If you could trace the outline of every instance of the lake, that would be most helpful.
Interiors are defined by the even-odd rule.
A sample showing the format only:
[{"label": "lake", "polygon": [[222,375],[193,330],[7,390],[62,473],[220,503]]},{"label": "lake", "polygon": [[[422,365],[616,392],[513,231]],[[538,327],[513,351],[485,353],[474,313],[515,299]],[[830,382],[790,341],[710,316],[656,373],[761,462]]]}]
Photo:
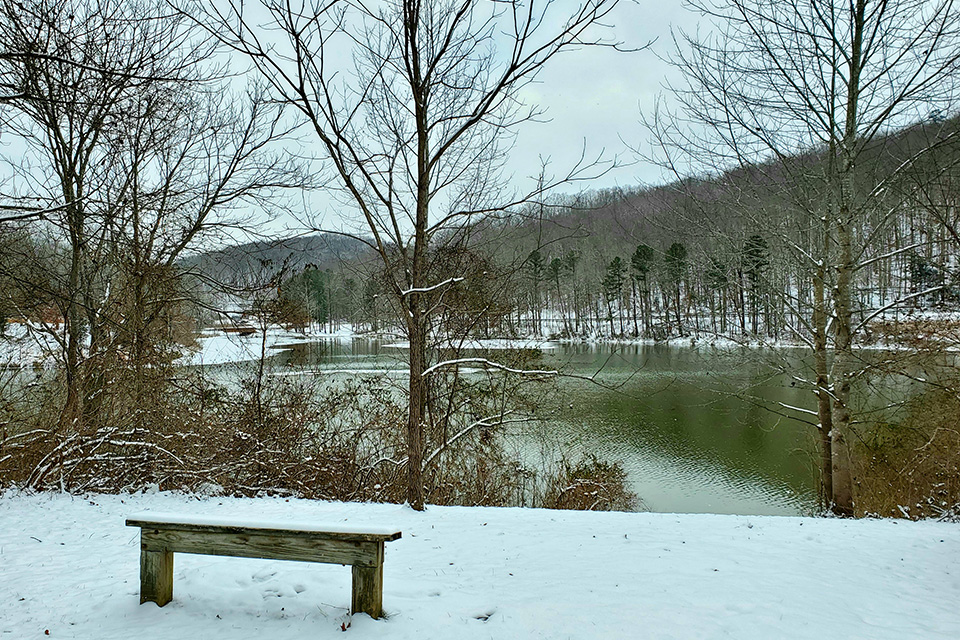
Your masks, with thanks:
[{"label": "lake", "polygon": [[[817,508],[816,433],[813,427],[768,411],[771,402],[815,410],[815,399],[810,391],[793,387],[789,376],[777,373],[766,364],[772,359],[800,367],[800,356],[787,351],[700,348],[663,345],[553,344],[544,353],[544,366],[561,368],[572,375],[559,381],[561,392],[542,408],[548,426],[567,452],[595,455],[604,460],[620,462],[627,470],[629,482],[647,510],[660,512],[725,513],[752,515],[807,515]],[[272,363],[308,375],[358,375],[389,370],[404,376],[403,350],[372,340],[320,340],[284,346],[271,359]],[[595,383],[572,376],[591,376],[599,371]]]}]

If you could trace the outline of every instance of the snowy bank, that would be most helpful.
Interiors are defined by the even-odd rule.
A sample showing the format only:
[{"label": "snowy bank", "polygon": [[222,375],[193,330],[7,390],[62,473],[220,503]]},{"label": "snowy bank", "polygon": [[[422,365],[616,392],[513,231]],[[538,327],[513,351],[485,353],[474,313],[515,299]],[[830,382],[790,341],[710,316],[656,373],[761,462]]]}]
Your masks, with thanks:
[{"label": "snowy bank", "polygon": [[249,362],[259,360],[262,355],[270,356],[274,354],[276,349],[285,345],[322,339],[353,340],[353,333],[346,330],[338,333],[304,333],[286,330],[276,325],[272,325],[267,328],[265,342],[263,333],[258,330],[253,335],[241,335],[235,332],[229,333],[213,329],[204,329],[197,338],[197,347],[189,350],[175,362],[179,365],[194,366]]},{"label": "snowy bank", "polygon": [[[163,493],[131,496],[16,495],[0,497],[0,639],[49,638],[182,640],[186,639],[423,638],[763,638],[960,638],[960,565],[960,527],[943,522],[853,521],[780,517],[562,512],[520,509],[430,507],[424,514],[396,505],[328,503],[277,499],[198,498]],[[161,609],[150,603],[138,605],[138,530],[124,527],[124,517],[141,510],[280,521],[399,527],[404,537],[388,544],[384,573],[384,607],[389,618],[375,622],[364,615],[349,617],[350,570],[340,566],[176,554],[173,602]]]},{"label": "snowy bank", "polygon": [[[0,335],[0,368],[7,366],[19,367],[26,366],[52,368],[57,365],[53,354],[60,353],[55,337],[35,326],[14,322],[0,327],[3,331]],[[5,321],[0,317],[0,323]]]},{"label": "snowy bank", "polygon": [[[557,341],[547,340],[535,337],[518,339],[508,339],[504,338],[492,339],[470,339],[445,341],[441,340],[434,344],[437,348],[461,349],[466,350],[532,350],[549,351],[557,348]],[[409,349],[410,343],[400,340],[389,342],[383,345],[386,348]]]}]

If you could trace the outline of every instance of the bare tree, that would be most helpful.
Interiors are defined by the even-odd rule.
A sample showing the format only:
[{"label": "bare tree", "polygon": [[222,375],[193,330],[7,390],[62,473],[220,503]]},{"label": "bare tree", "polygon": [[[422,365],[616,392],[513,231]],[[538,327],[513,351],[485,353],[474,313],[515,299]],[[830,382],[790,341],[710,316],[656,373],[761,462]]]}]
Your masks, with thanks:
[{"label": "bare tree", "polygon": [[[502,162],[516,127],[540,114],[522,103],[521,92],[549,61],[565,51],[605,42],[595,34],[618,0],[584,0],[571,9],[556,2],[508,2],[393,0],[378,3],[263,0],[256,9],[237,1],[222,8],[206,8],[206,28],[247,57],[274,89],[278,99],[296,108],[321,145],[330,170],[329,181],[341,195],[345,206],[358,213],[360,227],[339,231],[362,236],[383,261],[391,290],[398,302],[409,347],[409,407],[406,429],[407,500],[415,509],[423,509],[423,437],[427,413],[428,376],[437,371],[429,347],[433,318],[445,294],[464,280],[458,273],[438,278],[431,264],[439,246],[468,246],[475,223],[529,197],[504,196]],[[553,183],[540,184],[534,196],[561,181],[583,177],[587,162]]]},{"label": "bare tree", "polygon": [[816,414],[822,442],[822,485],[827,502],[836,514],[851,515],[855,506],[847,440],[852,436],[851,386],[857,375],[854,340],[863,325],[857,314],[856,276],[869,262],[867,250],[898,212],[885,191],[902,171],[878,172],[870,161],[877,139],[935,109],[948,109],[956,96],[960,40],[960,11],[953,0],[786,0],[691,0],[687,5],[716,24],[716,32],[704,37],[677,32],[676,66],[683,72],[684,82],[672,88],[681,108],[677,114],[662,113],[650,118],[664,163],[677,175],[721,173],[737,166],[761,178],[738,181],[735,190],[752,183],[780,184],[782,203],[795,211],[792,230],[776,229],[784,247],[791,251],[812,293],[807,300],[802,337],[815,356]]},{"label": "bare tree", "polygon": [[0,64],[5,132],[21,140],[6,161],[12,187],[6,196],[27,212],[21,217],[32,235],[54,247],[52,259],[35,265],[37,279],[22,284],[39,288],[56,305],[64,328],[48,327],[62,350],[65,393],[59,424],[65,427],[93,420],[104,395],[103,358],[116,358],[124,341],[125,358],[145,363],[147,327],[156,323],[164,306],[179,295],[175,260],[212,229],[220,232],[231,223],[230,213],[288,181],[287,165],[265,153],[265,147],[282,132],[278,127],[279,110],[256,97],[233,104],[218,70],[209,63],[216,46],[189,21],[159,3],[82,0],[67,2],[0,2]]},{"label": "bare tree", "polygon": [[13,114],[5,120],[5,127],[39,152],[42,173],[36,174],[23,162],[11,164],[21,185],[18,196],[30,194],[40,198],[44,209],[56,210],[52,224],[66,236],[67,255],[56,301],[65,324],[60,340],[63,346],[66,395],[60,424],[68,424],[82,418],[81,370],[85,323],[89,328],[91,351],[96,351],[102,298],[93,283],[109,279],[109,271],[100,268],[103,256],[98,253],[116,212],[102,200],[94,200],[112,178],[105,169],[102,151],[115,128],[126,101],[150,81],[146,76],[163,77],[180,72],[184,61],[166,49],[179,50],[185,42],[181,21],[174,23],[151,20],[133,10],[128,11],[119,3],[3,3],[4,50],[33,54],[6,58],[0,71],[3,86],[19,89],[4,100]]}]

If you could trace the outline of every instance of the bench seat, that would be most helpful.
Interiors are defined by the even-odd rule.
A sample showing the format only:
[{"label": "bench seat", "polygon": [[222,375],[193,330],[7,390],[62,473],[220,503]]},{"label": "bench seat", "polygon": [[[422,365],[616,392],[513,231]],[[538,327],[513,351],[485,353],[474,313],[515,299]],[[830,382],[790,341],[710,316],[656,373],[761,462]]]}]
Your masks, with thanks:
[{"label": "bench seat", "polygon": [[318,525],[314,523],[299,525],[166,514],[149,512],[132,515],[126,521],[126,525],[140,528],[140,543],[141,603],[151,601],[162,607],[172,599],[173,557],[174,552],[185,553],[328,563],[352,566],[352,586],[351,613],[363,612],[376,619],[382,616],[382,574],[385,543],[402,537],[400,531],[390,529]]}]

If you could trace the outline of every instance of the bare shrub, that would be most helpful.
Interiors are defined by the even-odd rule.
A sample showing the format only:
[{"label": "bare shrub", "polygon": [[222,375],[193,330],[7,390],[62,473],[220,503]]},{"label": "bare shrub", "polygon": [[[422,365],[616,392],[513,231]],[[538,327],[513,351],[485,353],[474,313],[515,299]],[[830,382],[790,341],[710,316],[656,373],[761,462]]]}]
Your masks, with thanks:
[{"label": "bare shrub", "polygon": [[137,389],[138,407],[117,390],[105,390],[102,407],[109,407],[97,424],[81,424],[68,432],[46,426],[54,423],[56,402],[47,402],[47,410],[32,415],[21,413],[15,428],[9,428],[0,441],[0,486],[77,491],[111,491],[136,490],[152,484],[164,489],[209,491],[212,486],[231,495],[288,493],[310,498],[343,499],[370,498],[363,489],[368,475],[361,460],[376,450],[366,445],[377,440],[380,428],[389,420],[390,406],[364,407],[368,422],[348,428],[341,416],[345,411],[358,411],[359,392],[354,384],[328,389],[321,398],[311,386],[281,380],[254,391],[249,380],[236,392],[213,384],[196,373],[168,380],[148,394],[141,384]]},{"label": "bare shrub", "polygon": [[[200,371],[163,381],[150,391],[141,379],[137,386],[107,375],[116,382],[105,389],[97,424],[79,424],[68,432],[57,427],[56,381],[36,386],[19,407],[5,406],[5,421],[0,437],[0,486],[16,486],[35,490],[96,491],[134,491],[151,485],[164,489],[246,496],[281,493],[319,499],[403,502],[406,492],[402,435],[404,408],[389,388],[368,380],[319,385],[315,379],[245,378],[234,390],[210,382]],[[433,467],[425,477],[426,491],[434,504],[516,504],[517,465],[506,458],[491,430],[484,429],[460,438],[443,452],[444,465]],[[23,409],[33,404],[41,407],[32,413]]]},{"label": "bare shrub", "polygon": [[543,507],[558,509],[604,511],[635,511],[640,505],[639,498],[626,486],[626,473],[621,464],[601,461],[593,455],[574,464],[563,460],[560,470],[550,481],[543,499]]},{"label": "bare shrub", "polygon": [[960,399],[952,392],[936,389],[919,394],[908,403],[906,417],[900,422],[877,425],[857,449],[855,463],[858,514],[912,519],[935,518],[956,519],[960,513],[960,430],[958,424],[960,413]]},{"label": "bare shrub", "polygon": [[[405,502],[407,481],[404,434],[405,397],[386,376],[333,381],[319,377],[273,375],[257,364],[238,380],[216,382],[205,370],[132,369],[120,361],[103,370],[97,422],[77,423],[66,431],[57,422],[59,382],[34,383],[20,403],[6,403],[4,432],[0,433],[0,487],[87,492],[137,491],[147,487],[238,496],[293,495],[313,499]],[[563,462],[556,476],[542,469],[528,469],[508,447],[507,425],[524,427],[539,391],[497,374],[449,372],[432,385],[429,451],[424,461],[423,492],[431,504],[502,506],[541,506],[566,509],[632,510],[639,502],[625,487],[625,473],[621,466],[592,459],[572,465]],[[459,405],[455,411],[440,405],[455,386]],[[517,353],[517,363],[525,362],[529,355]]]}]

